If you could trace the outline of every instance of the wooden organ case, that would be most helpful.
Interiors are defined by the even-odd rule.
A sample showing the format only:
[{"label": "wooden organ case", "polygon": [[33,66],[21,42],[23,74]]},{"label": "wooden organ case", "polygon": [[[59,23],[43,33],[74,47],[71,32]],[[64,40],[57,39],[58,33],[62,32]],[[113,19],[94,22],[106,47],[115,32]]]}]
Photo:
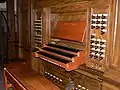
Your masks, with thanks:
[{"label": "wooden organ case", "polygon": [[[33,27],[34,32],[35,32],[33,36],[34,38],[33,42],[34,54],[33,52],[34,57],[39,58],[42,62],[44,69],[42,73],[43,73],[44,77],[51,81],[52,82],[56,85],[62,90],[120,90],[120,89],[119,85],[120,81],[115,79],[119,77],[120,73],[118,67],[120,66],[115,62],[119,62],[117,58],[116,61],[112,60],[116,57],[115,54],[115,48],[114,46],[118,47],[117,44],[117,40],[119,35],[116,36],[119,27],[117,25],[117,20],[119,15],[118,10],[120,3],[118,0],[87,0],[73,1],[73,2],[68,0],[68,2],[66,1],[53,3],[45,4],[45,1],[37,1],[40,2],[36,4],[37,0],[34,2],[34,15],[32,15],[36,18],[32,21],[34,22]],[[42,5],[44,2],[44,6]]]}]

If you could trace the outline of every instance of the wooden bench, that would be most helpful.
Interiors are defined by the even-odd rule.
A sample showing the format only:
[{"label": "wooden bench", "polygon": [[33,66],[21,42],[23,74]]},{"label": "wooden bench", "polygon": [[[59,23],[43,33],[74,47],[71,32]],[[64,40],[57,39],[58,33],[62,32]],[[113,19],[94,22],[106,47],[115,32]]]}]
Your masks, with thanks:
[{"label": "wooden bench", "polygon": [[[30,68],[27,67],[26,64],[22,63],[10,63],[12,64],[8,64],[4,66],[5,83],[6,90],[8,90],[8,88],[13,87],[14,90],[60,90],[59,88],[45,78],[41,75],[37,73]],[[8,79],[11,83],[9,85],[8,83]]]}]

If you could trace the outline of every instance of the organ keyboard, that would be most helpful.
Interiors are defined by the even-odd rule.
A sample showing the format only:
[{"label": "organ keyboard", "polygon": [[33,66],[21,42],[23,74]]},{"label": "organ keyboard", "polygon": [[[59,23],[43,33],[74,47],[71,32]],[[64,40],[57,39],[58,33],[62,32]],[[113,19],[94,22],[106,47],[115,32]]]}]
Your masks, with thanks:
[{"label": "organ keyboard", "polygon": [[76,49],[74,48],[68,47],[61,45],[49,43],[50,44],[47,44],[43,47],[39,49],[40,50],[36,52],[35,56],[47,61],[54,64],[64,68],[69,71],[69,70],[73,70],[75,69],[80,65],[84,63],[85,57],[84,58],[85,54],[85,51],[81,49],[80,51],[80,49]]}]

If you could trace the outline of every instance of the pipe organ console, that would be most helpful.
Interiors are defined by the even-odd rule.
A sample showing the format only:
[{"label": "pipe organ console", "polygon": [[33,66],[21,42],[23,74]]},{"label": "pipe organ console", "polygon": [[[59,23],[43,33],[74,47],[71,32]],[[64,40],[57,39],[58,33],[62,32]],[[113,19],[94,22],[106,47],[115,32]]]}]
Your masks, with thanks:
[{"label": "pipe organ console", "polygon": [[[56,26],[54,23],[52,27],[56,29],[52,29],[55,31],[53,32],[51,32],[51,38],[48,43],[44,44],[44,46],[40,48],[37,52],[35,52],[37,57],[38,57],[44,60],[59,66],[64,68],[69,71],[72,70],[76,69],[79,65],[83,64],[85,60],[85,49],[80,47],[83,46],[83,47],[86,45],[83,45],[85,34],[85,27],[86,23],[85,21],[73,20],[73,21],[71,20],[75,18],[73,18],[69,21],[61,20],[62,17],[64,17],[64,15],[60,16],[59,17],[60,17],[57,22],[53,21],[50,22],[57,23]],[[59,18],[57,17],[59,16],[52,16],[55,18]],[[76,46],[77,47],[73,47],[74,43]],[[80,17],[77,18],[80,19]],[[65,32],[65,33],[62,32],[66,31]],[[73,16],[69,16],[71,17]],[[74,29],[74,33],[73,31]],[[82,30],[79,30],[80,29]]]},{"label": "pipe organ console", "polygon": [[[37,5],[35,2],[34,10],[38,9],[38,10],[41,14],[39,18],[37,18],[34,22],[35,37],[34,48],[34,57],[38,58],[42,61],[44,68],[43,76],[52,82],[56,85],[62,90],[120,90],[119,83],[120,81],[115,80],[116,77],[117,79],[117,75],[115,76],[113,71],[115,71],[115,75],[119,73],[119,70],[115,69],[117,68],[112,66],[113,58],[113,46],[111,46],[115,44],[115,42],[111,40],[114,39],[115,40],[116,27],[118,27],[113,23],[118,22],[114,19],[117,18],[118,13],[114,13],[118,8],[118,6],[117,6],[120,2],[117,0],[89,0],[71,3],[68,1],[68,3],[60,3],[60,1],[58,5],[51,4],[47,6],[50,8],[43,6],[43,8],[39,7],[45,1],[40,1],[42,2]],[[110,86],[113,84],[115,84],[115,89]],[[109,81],[114,82],[119,82],[116,84],[114,83],[110,83]],[[46,41],[48,42],[44,42],[44,40]]]}]

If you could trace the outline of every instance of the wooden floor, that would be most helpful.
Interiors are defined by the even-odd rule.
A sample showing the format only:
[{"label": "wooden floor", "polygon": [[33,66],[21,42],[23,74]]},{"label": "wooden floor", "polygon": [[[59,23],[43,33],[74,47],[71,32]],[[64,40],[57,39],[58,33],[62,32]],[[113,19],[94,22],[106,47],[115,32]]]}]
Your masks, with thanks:
[{"label": "wooden floor", "polygon": [[26,64],[22,63],[18,62],[20,63],[13,63],[5,65],[6,70],[18,81],[21,83],[19,84],[21,84],[28,90],[61,90],[59,88],[45,78],[31,69],[26,66]]}]

